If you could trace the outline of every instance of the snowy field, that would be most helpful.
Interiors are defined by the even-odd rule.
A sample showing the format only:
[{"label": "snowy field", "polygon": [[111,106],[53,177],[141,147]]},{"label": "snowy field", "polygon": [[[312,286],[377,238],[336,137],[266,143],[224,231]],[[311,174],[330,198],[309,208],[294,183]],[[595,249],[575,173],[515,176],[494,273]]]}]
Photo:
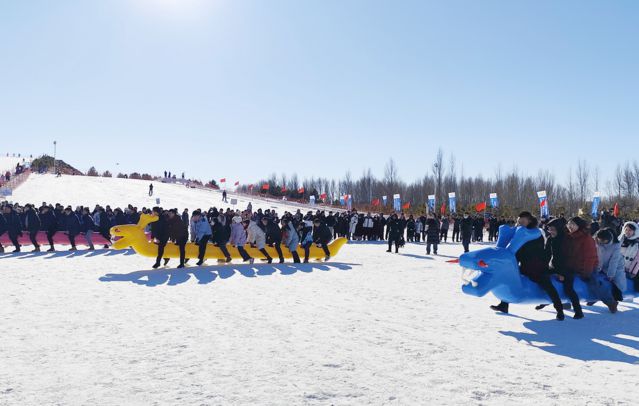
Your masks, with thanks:
[{"label": "snowy field", "polygon": [[[76,252],[4,254],[0,259],[0,404],[15,405],[411,405],[636,405],[639,376],[639,303],[622,303],[618,314],[612,316],[601,306],[587,308],[585,320],[555,321],[553,310],[536,311],[530,306],[511,306],[512,315],[498,315],[487,309],[496,299],[467,297],[460,293],[460,269],[444,262],[461,254],[460,245],[443,244],[439,257],[426,257],[424,245],[410,244],[397,255],[386,253],[384,244],[348,244],[330,263],[232,265],[151,270],[152,260],[127,252]],[[75,205],[101,203],[149,205],[144,182],[66,177],[56,180],[33,176],[12,197],[18,201],[59,201]],[[156,191],[165,206],[209,207],[212,193],[156,183]]]}]

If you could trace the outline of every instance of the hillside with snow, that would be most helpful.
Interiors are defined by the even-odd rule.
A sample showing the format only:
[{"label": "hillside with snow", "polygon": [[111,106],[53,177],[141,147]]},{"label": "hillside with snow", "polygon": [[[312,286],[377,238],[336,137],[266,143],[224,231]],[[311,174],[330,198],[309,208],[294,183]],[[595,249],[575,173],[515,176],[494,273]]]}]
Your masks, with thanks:
[{"label": "hillside with snow", "polygon": [[[426,256],[423,244],[409,243],[397,254],[386,253],[383,243],[350,243],[328,263],[294,264],[236,264],[151,270],[152,261],[129,251],[30,253],[0,255],[0,404],[127,405],[364,405],[636,405],[635,383],[639,380],[639,302],[621,302],[619,314],[612,315],[602,306],[586,307],[584,320],[555,321],[553,310],[536,311],[532,306],[511,306],[511,315],[497,315],[487,307],[496,300],[462,295],[459,267],[445,262],[462,254],[461,244],[442,244],[438,256]],[[148,197],[148,182],[122,179],[33,175],[10,196],[16,202],[58,202],[71,205],[153,206],[157,197],[164,207],[221,207],[221,193],[154,182],[156,196]],[[297,206],[288,203],[253,200],[253,207],[295,210]],[[244,209],[249,200],[241,196],[237,206]]]}]

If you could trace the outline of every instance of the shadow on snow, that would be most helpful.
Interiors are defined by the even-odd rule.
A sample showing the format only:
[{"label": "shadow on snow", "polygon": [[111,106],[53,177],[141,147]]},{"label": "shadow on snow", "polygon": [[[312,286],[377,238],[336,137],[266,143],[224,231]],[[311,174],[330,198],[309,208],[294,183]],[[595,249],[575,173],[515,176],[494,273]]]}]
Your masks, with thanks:
[{"label": "shadow on snow", "polygon": [[201,284],[209,284],[218,278],[227,279],[237,274],[247,277],[259,277],[272,275],[276,273],[283,275],[292,275],[299,272],[310,273],[314,271],[349,270],[361,264],[353,264],[333,262],[328,263],[306,264],[287,263],[279,264],[237,264],[199,267],[189,267],[182,269],[170,269],[142,270],[123,274],[109,273],[98,279],[103,282],[131,282],[135,284],[152,287],[162,285],[175,286],[186,282],[193,276]]},{"label": "shadow on snow", "polygon": [[587,313],[584,319],[576,321],[567,318],[565,322],[528,320],[522,325],[531,332],[500,331],[501,334],[523,341],[540,350],[582,361],[608,361],[635,364],[639,364],[639,357],[634,354],[639,354],[639,309],[635,304],[621,303],[619,309],[625,308],[629,309],[612,315],[603,306],[585,307],[593,313]]}]

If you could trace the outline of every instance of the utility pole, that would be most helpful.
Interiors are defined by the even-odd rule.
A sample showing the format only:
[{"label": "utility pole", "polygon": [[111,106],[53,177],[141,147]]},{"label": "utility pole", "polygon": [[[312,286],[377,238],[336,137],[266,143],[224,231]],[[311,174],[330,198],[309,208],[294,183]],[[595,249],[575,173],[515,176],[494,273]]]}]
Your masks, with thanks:
[{"label": "utility pole", "polygon": [[57,175],[57,165],[56,161],[57,147],[57,141],[54,140],[53,142],[54,150],[54,175]]}]

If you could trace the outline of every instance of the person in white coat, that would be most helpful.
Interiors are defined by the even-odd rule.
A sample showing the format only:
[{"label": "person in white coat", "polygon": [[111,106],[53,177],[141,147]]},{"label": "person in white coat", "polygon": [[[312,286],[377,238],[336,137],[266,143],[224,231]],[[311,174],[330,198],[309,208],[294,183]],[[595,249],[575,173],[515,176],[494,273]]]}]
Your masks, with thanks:
[{"label": "person in white coat", "polygon": [[253,245],[255,245],[258,249],[265,257],[268,263],[272,263],[272,257],[268,253],[265,248],[266,244],[266,231],[262,224],[258,223],[254,221],[250,221],[248,229],[248,242]]},{"label": "person in white coat", "polygon": [[626,273],[624,267],[624,259],[621,250],[621,245],[616,236],[610,229],[603,229],[596,232],[597,252],[599,258],[597,271],[606,274],[607,278],[613,285],[613,297],[618,301],[623,301],[623,293],[626,288]]},{"label": "person in white coat", "polygon": [[358,216],[356,212],[351,216],[349,224],[349,234],[348,239],[352,239],[355,233],[358,222]]},{"label": "person in white coat", "polygon": [[621,237],[620,235],[621,252],[624,259],[624,266],[627,277],[633,281],[635,291],[639,293],[639,224],[632,222],[626,222],[623,227]]}]

